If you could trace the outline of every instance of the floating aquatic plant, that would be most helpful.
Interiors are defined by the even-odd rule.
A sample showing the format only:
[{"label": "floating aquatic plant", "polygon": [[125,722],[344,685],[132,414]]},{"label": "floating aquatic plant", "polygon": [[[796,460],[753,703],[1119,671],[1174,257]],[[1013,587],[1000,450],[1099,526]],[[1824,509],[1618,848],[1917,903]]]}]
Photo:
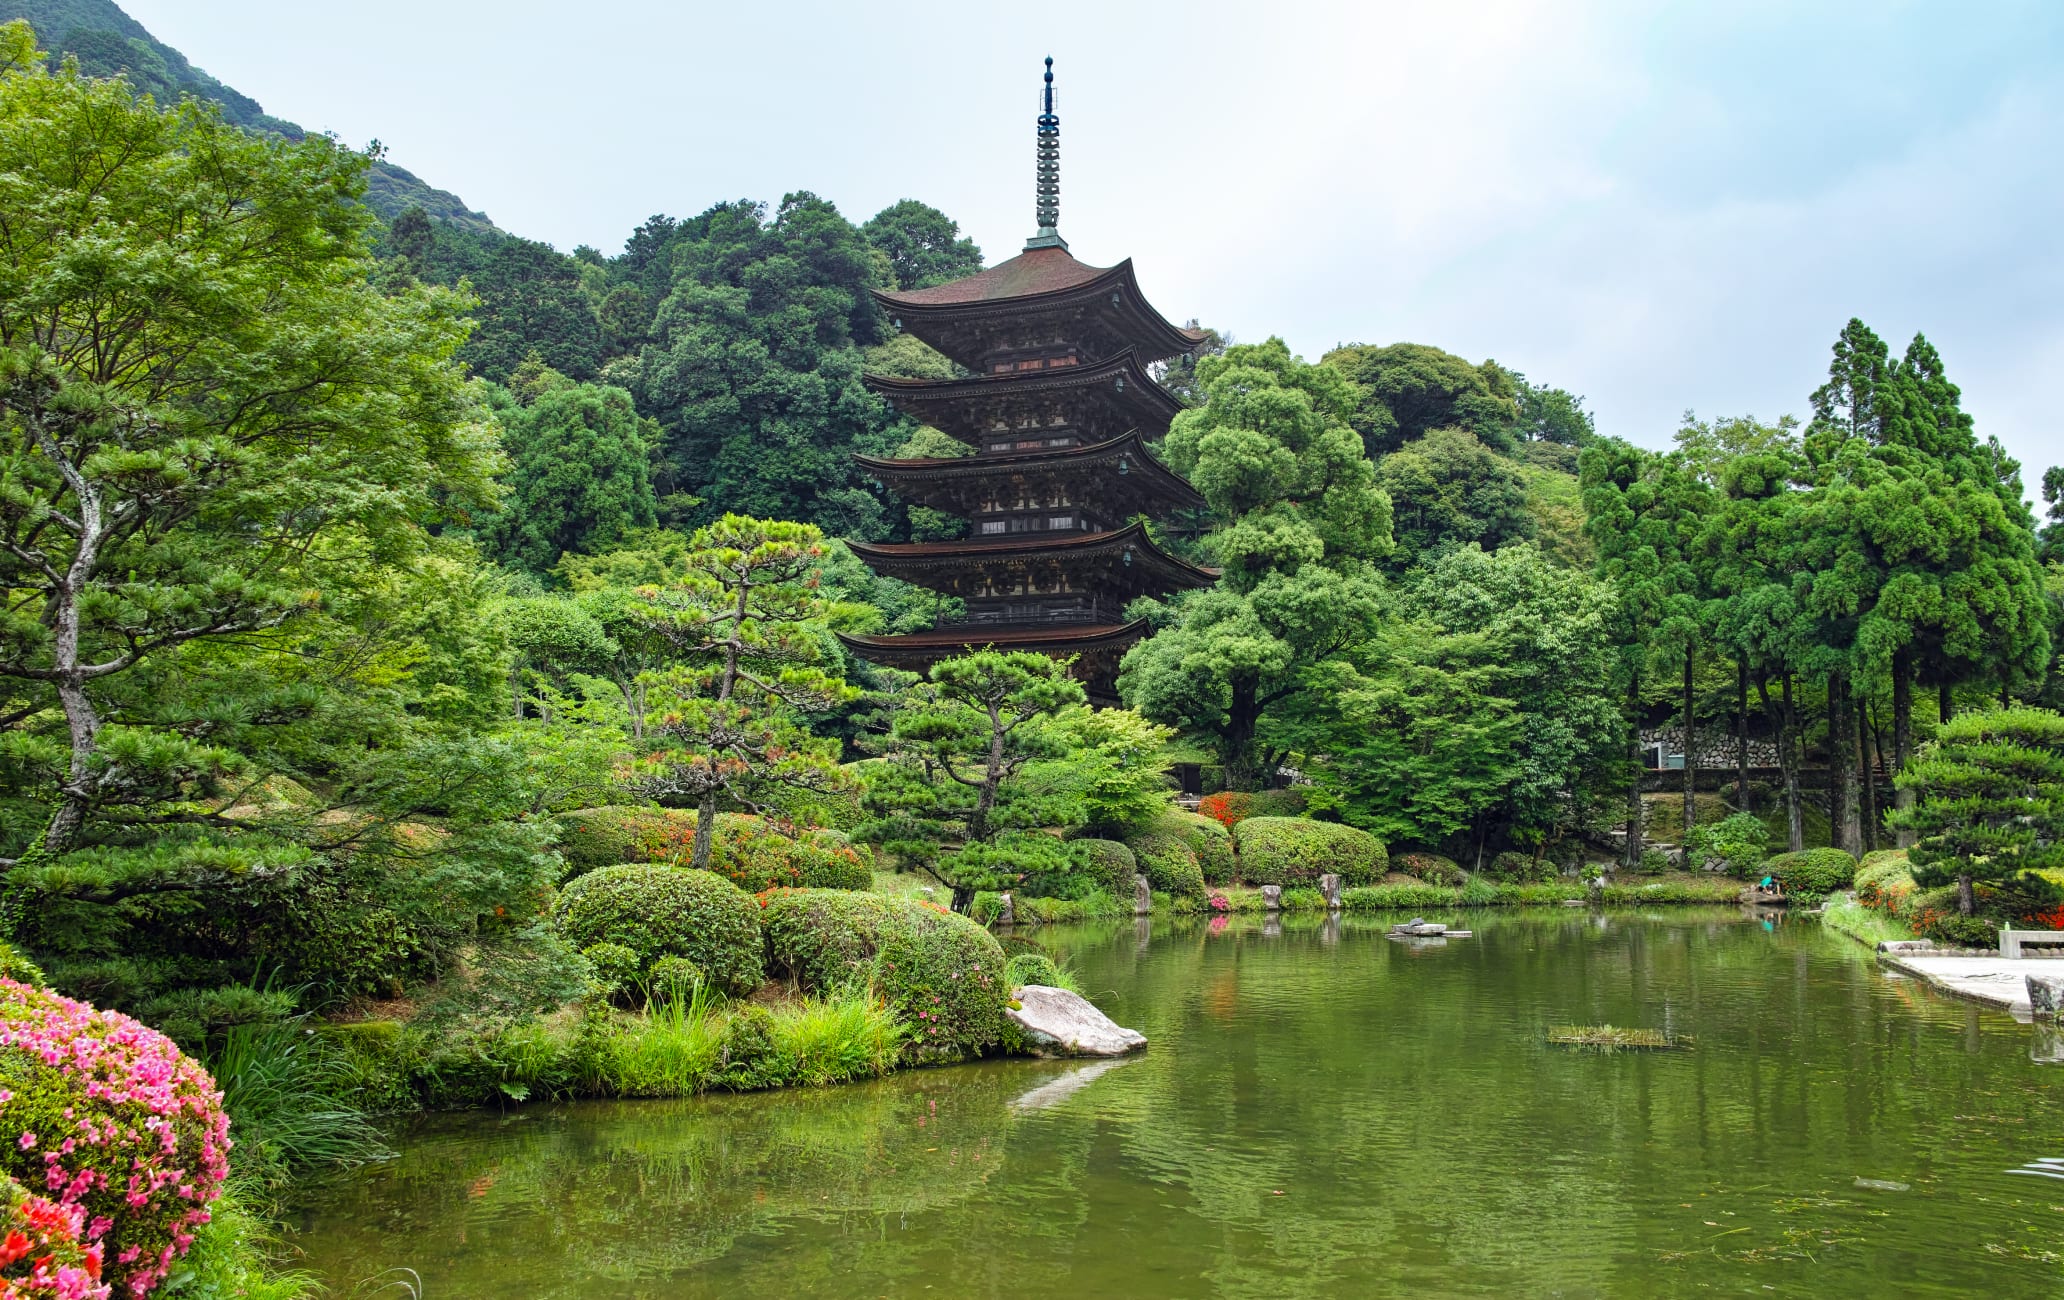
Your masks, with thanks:
[{"label": "floating aquatic plant", "polygon": [[1550,1027],[1546,1037],[1551,1044],[1592,1049],[1607,1052],[1629,1049],[1676,1049],[1689,1046],[1692,1040],[1688,1037],[1668,1035],[1659,1030],[1616,1027],[1611,1025],[1589,1026],[1564,1025]]}]

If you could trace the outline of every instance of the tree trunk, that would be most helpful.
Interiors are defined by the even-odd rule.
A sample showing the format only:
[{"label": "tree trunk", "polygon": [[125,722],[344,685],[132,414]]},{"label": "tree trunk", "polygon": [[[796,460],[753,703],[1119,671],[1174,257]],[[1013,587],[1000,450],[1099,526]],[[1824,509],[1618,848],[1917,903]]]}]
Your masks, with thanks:
[{"label": "tree trunk", "polygon": [[1828,679],[1828,707],[1830,731],[1828,750],[1828,775],[1834,826],[1833,831],[1834,845],[1856,857],[1861,857],[1861,814],[1855,777],[1855,755],[1857,750],[1854,703],[1850,696],[1850,683],[1845,672],[1833,672]]},{"label": "tree trunk", "polygon": [[715,789],[704,793],[698,806],[697,823],[691,851],[691,867],[708,871],[712,855],[714,829],[717,818],[717,794]]},{"label": "tree trunk", "polygon": [[1749,811],[1749,798],[1748,794],[1750,759],[1749,754],[1748,723],[1748,667],[1745,660],[1737,660],[1737,722],[1738,726],[1736,807],[1740,811]]},{"label": "tree trunk", "polygon": [[1695,651],[1688,646],[1685,653],[1683,687],[1683,723],[1684,772],[1683,789],[1682,844],[1688,848],[1697,819],[1695,794],[1696,790],[1697,750],[1695,732],[1695,690],[1694,681]]},{"label": "tree trunk", "polygon": [[1879,815],[1874,765],[1871,760],[1871,728],[1867,711],[1859,704],[1856,708],[1856,737],[1855,760],[1857,767],[1862,806],[1859,847],[1859,854],[1876,850],[1879,825]]},{"label": "tree trunk", "polygon": [[1257,682],[1234,682],[1227,712],[1227,721],[1221,731],[1222,751],[1225,767],[1225,785],[1228,790],[1248,792],[1260,789],[1253,750],[1259,711]]},{"label": "tree trunk", "polygon": [[1623,863],[1630,872],[1639,868],[1642,853],[1643,807],[1641,796],[1641,775],[1643,767],[1643,754],[1640,733],[1640,702],[1638,672],[1631,677],[1628,710],[1633,764],[1629,787]]},{"label": "tree trunk", "polygon": [[1938,718],[1941,723],[1946,723],[1954,717],[1953,685],[1949,682],[1945,681],[1938,685]]},{"label": "tree trunk", "polygon": [[87,676],[80,666],[81,596],[93,581],[104,536],[101,493],[81,476],[47,438],[38,438],[43,450],[57,465],[79,502],[78,541],[74,556],[56,593],[56,607],[52,613],[52,665],[58,694],[67,725],[70,751],[67,780],[60,790],[61,800],[44,834],[44,850],[54,856],[71,850],[97,794],[94,761],[101,721],[86,689]]},{"label": "tree trunk", "polygon": [[1792,674],[1788,668],[1781,678],[1782,714],[1780,721],[1780,762],[1784,777],[1787,818],[1787,852],[1803,851],[1803,809],[1799,770],[1801,758],[1798,747],[1798,726]]},{"label": "tree trunk", "polygon": [[[1912,759],[1912,693],[1914,670],[1909,652],[1904,648],[1894,653],[1892,665],[1893,754],[1891,775],[1896,777]],[[1902,813],[1915,805],[1916,791],[1900,786],[1894,792],[1894,809]],[[1897,830],[1896,843],[1899,848],[1910,848],[1916,839],[1914,833],[1903,826]]]},{"label": "tree trunk", "polygon": [[1972,916],[1975,912],[1975,899],[1971,876],[1967,874],[1959,874],[1957,883],[1959,911],[1962,916]]}]

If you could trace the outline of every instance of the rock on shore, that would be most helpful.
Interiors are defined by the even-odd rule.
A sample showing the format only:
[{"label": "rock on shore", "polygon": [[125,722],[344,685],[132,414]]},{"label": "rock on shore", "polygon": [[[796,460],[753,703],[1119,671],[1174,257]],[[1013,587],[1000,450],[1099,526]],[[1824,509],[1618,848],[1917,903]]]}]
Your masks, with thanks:
[{"label": "rock on shore", "polygon": [[1035,1052],[1043,1055],[1109,1057],[1123,1055],[1144,1047],[1148,1043],[1142,1033],[1117,1025],[1081,995],[1052,986],[1026,985],[1015,991],[1016,1005],[1005,1013],[1024,1030]]}]

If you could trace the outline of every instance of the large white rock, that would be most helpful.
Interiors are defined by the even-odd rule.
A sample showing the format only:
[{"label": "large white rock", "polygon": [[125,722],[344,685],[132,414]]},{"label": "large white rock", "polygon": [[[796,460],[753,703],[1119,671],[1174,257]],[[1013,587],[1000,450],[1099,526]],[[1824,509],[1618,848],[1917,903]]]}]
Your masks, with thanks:
[{"label": "large white rock", "polygon": [[1008,1008],[1006,1014],[1024,1030],[1035,1051],[1045,1055],[1110,1057],[1123,1055],[1146,1046],[1144,1035],[1116,1024],[1082,996],[1061,988],[1027,984],[1015,992],[1016,1007]]}]

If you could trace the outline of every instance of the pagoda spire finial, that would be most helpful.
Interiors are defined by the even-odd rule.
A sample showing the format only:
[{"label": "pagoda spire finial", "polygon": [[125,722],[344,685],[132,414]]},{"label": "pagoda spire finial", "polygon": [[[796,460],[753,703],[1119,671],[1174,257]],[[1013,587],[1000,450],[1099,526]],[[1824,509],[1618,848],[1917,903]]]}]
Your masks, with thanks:
[{"label": "pagoda spire finial", "polygon": [[1037,232],[1025,245],[1027,250],[1052,247],[1066,249],[1068,244],[1058,234],[1059,192],[1059,119],[1055,112],[1052,65],[1054,60],[1049,55],[1046,60],[1040,114],[1037,120],[1036,207]]}]

